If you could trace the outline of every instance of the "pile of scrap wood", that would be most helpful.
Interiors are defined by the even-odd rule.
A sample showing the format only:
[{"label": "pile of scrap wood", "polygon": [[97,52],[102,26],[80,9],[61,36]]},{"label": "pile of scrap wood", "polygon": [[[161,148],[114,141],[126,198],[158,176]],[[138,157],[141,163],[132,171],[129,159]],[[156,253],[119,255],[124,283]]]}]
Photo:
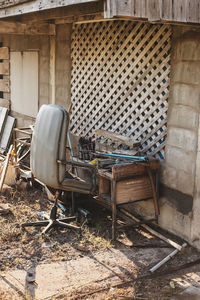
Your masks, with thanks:
[{"label": "pile of scrap wood", "polygon": [[94,131],[95,135],[100,137],[99,140],[96,136],[96,151],[113,153],[118,154],[131,155],[135,155],[139,153],[139,150],[138,150],[141,145],[141,144],[138,140],[134,140],[131,138],[111,131],[100,129],[98,129]]}]

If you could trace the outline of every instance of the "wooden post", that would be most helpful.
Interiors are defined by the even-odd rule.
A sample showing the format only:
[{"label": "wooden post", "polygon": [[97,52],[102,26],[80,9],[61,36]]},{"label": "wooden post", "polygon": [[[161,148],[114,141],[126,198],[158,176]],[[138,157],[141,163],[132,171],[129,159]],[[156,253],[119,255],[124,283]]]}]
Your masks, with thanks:
[{"label": "wooden post", "polygon": [[114,179],[112,179],[111,186],[111,196],[112,212],[112,239],[115,240],[116,238],[116,180]]},{"label": "wooden post", "polygon": [[56,37],[54,36],[50,36],[50,102],[51,104],[55,104],[55,69],[56,51]]},{"label": "wooden post", "polygon": [[150,167],[147,167],[147,169],[151,185],[152,189],[153,198],[155,213],[155,214],[157,218],[159,214],[160,214],[158,202],[156,190],[153,177],[152,172]]}]

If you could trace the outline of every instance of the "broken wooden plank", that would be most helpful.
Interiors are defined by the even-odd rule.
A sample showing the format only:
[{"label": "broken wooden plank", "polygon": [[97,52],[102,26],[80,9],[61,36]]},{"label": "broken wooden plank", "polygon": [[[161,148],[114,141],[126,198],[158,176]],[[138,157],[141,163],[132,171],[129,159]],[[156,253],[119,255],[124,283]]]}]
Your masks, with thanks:
[{"label": "broken wooden plank", "polygon": [[[145,224],[142,224],[141,227],[142,227],[148,231],[153,235],[159,238],[172,246],[180,251],[182,248],[183,247],[170,239],[164,236],[149,226]],[[121,212],[133,220],[138,223],[139,222],[141,221],[125,209],[121,208],[119,208],[120,213]]]},{"label": "broken wooden plank", "polygon": [[9,48],[7,47],[0,47],[0,58],[1,60],[5,60],[9,59]]},{"label": "broken wooden plank", "polygon": [[102,143],[97,141],[95,144],[95,147],[97,151],[110,153],[117,154],[134,155],[135,155],[139,152],[138,151],[137,149],[126,150],[122,149],[118,149],[118,145],[111,145],[107,143]]},{"label": "broken wooden plank", "polygon": [[9,93],[10,91],[10,81],[5,79],[0,79],[0,90],[1,92],[5,92]]},{"label": "broken wooden plank", "polygon": [[13,129],[15,125],[16,119],[10,116],[7,116],[6,122],[5,125],[2,136],[0,140],[0,153],[2,153],[2,154],[6,152],[8,148],[12,138],[12,135]]},{"label": "broken wooden plank", "polygon": [[8,113],[8,109],[3,107],[0,107],[0,139],[1,137],[2,136],[6,121],[6,120]]},{"label": "broken wooden plank", "polygon": [[9,149],[8,153],[6,157],[6,159],[4,163],[3,169],[1,174],[0,185],[0,192],[1,192],[5,178],[9,162],[9,161],[13,147],[13,145],[11,145]]},{"label": "broken wooden plank", "polygon": [[122,135],[109,131],[101,129],[98,129],[94,131],[94,134],[102,136],[106,138],[108,138],[114,141],[117,141],[122,143],[130,147],[138,147],[142,144],[138,141],[134,141],[128,137],[126,137]]},{"label": "broken wooden plank", "polygon": [[0,62],[0,75],[9,75],[10,73],[10,69],[9,62]]}]

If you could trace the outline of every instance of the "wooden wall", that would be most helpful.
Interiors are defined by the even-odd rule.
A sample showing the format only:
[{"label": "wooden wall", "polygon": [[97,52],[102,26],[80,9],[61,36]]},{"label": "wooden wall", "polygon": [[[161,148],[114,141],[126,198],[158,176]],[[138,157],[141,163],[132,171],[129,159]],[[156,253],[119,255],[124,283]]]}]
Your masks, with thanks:
[{"label": "wooden wall", "polygon": [[157,21],[161,20],[165,21],[193,23],[200,23],[200,0],[125,0],[106,0],[105,7],[105,17],[110,18],[120,16],[132,17],[137,18],[142,18],[146,19],[150,21]]},{"label": "wooden wall", "polygon": [[15,5],[20,4],[25,2],[29,2],[33,0],[3,0],[1,1],[0,2],[0,8],[4,8],[6,7]]}]

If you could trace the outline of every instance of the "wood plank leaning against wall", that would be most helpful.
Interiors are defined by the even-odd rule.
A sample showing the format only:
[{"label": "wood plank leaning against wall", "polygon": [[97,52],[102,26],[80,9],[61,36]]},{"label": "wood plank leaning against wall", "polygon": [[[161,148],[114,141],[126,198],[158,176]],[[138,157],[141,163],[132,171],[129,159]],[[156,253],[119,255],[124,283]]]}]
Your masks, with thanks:
[{"label": "wood plank leaning against wall", "polygon": [[160,20],[173,22],[194,23],[200,23],[200,0],[126,0],[128,1],[122,0],[105,0],[105,17],[110,18],[122,16],[137,18],[142,18],[146,19],[150,21],[158,21]]}]

